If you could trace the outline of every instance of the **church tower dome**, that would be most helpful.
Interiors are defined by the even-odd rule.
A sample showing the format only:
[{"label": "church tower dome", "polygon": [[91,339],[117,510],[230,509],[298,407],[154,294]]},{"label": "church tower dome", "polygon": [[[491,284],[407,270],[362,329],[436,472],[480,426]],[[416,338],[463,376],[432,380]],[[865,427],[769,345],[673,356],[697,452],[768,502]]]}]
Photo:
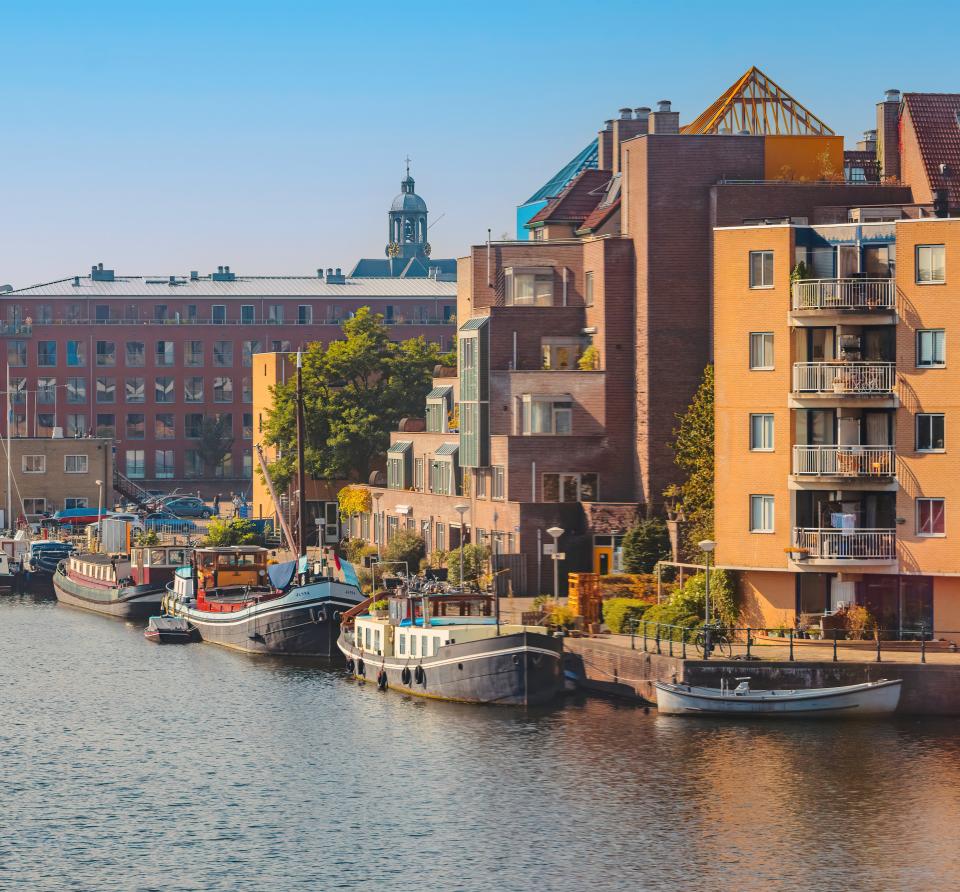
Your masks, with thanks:
[{"label": "church tower dome", "polygon": [[393,200],[388,216],[388,243],[386,249],[387,257],[429,257],[430,247],[427,241],[427,204],[415,191],[415,182],[410,173],[410,159],[406,158],[406,173],[401,182],[401,192]]}]

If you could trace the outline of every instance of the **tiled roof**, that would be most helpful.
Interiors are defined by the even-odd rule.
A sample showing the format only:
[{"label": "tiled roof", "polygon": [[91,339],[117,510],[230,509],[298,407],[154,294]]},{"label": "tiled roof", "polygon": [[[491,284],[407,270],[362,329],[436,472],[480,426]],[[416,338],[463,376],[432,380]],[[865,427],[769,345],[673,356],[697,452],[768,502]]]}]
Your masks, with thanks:
[{"label": "tiled roof", "polygon": [[347,278],[344,284],[329,283],[323,278],[307,276],[239,276],[233,281],[214,281],[207,277],[176,277],[176,284],[170,285],[168,276],[118,276],[112,281],[92,281],[89,276],[81,276],[77,286],[73,277],[3,293],[6,299],[21,297],[122,298],[126,297],[164,299],[214,298],[301,297],[350,299],[381,298],[450,298],[456,295],[456,283],[426,278]]},{"label": "tiled roof", "polygon": [[[913,125],[931,190],[948,188],[951,206],[960,205],[960,114],[960,94],[904,93],[903,98]],[[948,174],[940,174],[940,163],[948,164]]]},{"label": "tiled roof", "polygon": [[564,189],[560,194],[530,220],[528,225],[549,222],[568,222],[581,223],[592,213],[603,198],[611,178],[611,172],[592,169],[585,169],[578,174]]},{"label": "tiled roof", "polygon": [[584,221],[581,225],[579,231],[595,231],[601,227],[620,207],[621,202],[619,195],[615,201],[607,205],[599,205]]}]

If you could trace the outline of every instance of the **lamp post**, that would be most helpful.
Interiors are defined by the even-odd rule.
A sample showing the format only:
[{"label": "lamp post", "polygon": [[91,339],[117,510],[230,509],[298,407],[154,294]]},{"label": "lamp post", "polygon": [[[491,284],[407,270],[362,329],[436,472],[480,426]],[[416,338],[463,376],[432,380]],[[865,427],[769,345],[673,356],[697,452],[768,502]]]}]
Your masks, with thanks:
[{"label": "lamp post", "polygon": [[97,531],[97,549],[98,553],[102,540],[102,528],[103,512],[102,508],[103,504],[103,481],[98,478],[95,482],[98,487],[98,508]]},{"label": "lamp post", "polygon": [[469,509],[469,505],[463,504],[454,505],[454,510],[459,514],[460,520],[459,564],[459,581],[461,590],[465,589],[464,570],[464,540],[465,536],[464,515]]},{"label": "lamp post", "polygon": [[716,545],[715,541],[709,540],[703,540],[698,543],[699,549],[705,553],[705,628],[704,632],[705,636],[704,647],[705,651],[704,655],[708,660],[711,652],[710,629],[710,557],[715,549]]},{"label": "lamp post", "polygon": [[375,506],[375,528],[378,563],[381,558],[381,544],[384,537],[384,531],[382,527],[380,512],[380,501],[382,497],[382,493],[376,492],[373,495]]},{"label": "lamp post", "polygon": [[565,532],[564,529],[557,526],[552,526],[545,531],[553,538],[553,578],[554,598],[559,604],[559,552],[558,541],[560,536]]}]

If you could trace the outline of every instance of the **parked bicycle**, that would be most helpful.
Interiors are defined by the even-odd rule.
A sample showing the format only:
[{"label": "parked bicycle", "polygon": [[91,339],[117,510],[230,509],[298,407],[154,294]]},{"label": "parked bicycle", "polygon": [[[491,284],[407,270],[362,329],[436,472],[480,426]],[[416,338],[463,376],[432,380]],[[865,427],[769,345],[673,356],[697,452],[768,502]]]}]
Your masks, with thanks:
[{"label": "parked bicycle", "polygon": [[695,639],[695,646],[699,655],[707,659],[714,653],[718,653],[728,659],[732,657],[732,642],[724,627],[718,624],[711,624],[702,627],[698,632]]}]

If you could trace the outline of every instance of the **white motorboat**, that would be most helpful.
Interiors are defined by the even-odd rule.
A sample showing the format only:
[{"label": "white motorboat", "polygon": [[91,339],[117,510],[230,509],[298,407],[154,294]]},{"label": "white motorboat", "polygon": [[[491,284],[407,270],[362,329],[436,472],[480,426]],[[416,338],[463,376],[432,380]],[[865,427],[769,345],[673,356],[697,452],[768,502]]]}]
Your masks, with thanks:
[{"label": "white motorboat", "polygon": [[901,679],[886,680],[836,687],[793,690],[751,690],[749,678],[737,678],[737,687],[710,688],[679,683],[655,682],[658,711],[663,714],[678,715],[715,715],[764,716],[813,718],[856,718],[890,714],[896,710],[901,692]]}]

